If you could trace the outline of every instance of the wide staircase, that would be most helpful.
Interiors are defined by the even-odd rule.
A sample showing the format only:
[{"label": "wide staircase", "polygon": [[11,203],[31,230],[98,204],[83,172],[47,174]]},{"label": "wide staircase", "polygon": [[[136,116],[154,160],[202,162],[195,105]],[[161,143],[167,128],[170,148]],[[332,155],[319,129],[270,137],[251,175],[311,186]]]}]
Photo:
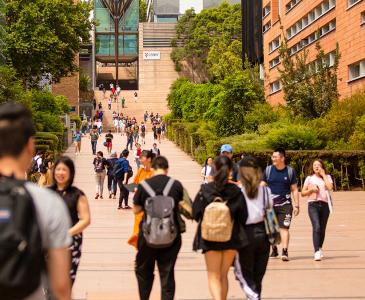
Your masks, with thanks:
[{"label": "wide staircase", "polygon": [[[163,115],[169,112],[167,104],[167,98],[172,84],[179,76],[175,69],[174,64],[170,57],[172,49],[171,45],[171,41],[175,34],[175,24],[171,23],[140,23],[139,28],[139,74],[138,78],[139,82],[138,99],[136,103],[134,100],[134,91],[122,90],[121,94],[126,98],[126,107],[123,109],[119,107],[121,112],[125,115],[132,117],[136,117],[138,121],[142,120],[145,111],[156,113]],[[106,129],[112,126],[110,123],[112,112],[117,110],[117,104],[113,103],[111,112],[107,110],[107,102],[110,92],[107,90],[107,97],[103,99],[103,93],[97,90],[95,94],[97,102],[102,101],[105,112],[106,120],[104,125]],[[144,51],[160,51],[160,60],[144,60]]]}]

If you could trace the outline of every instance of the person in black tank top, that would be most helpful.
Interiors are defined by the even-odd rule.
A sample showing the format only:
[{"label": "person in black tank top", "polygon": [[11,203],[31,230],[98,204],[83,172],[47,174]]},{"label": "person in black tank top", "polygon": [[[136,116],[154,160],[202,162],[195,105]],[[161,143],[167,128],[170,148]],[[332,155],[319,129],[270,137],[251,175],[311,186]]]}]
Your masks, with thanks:
[{"label": "person in black tank top", "polygon": [[75,167],[73,162],[69,157],[63,156],[56,161],[53,171],[53,180],[54,184],[49,188],[61,196],[67,206],[72,222],[72,226],[69,231],[69,233],[72,237],[73,241],[70,247],[71,259],[71,266],[70,275],[72,283],[73,284],[76,278],[77,271],[81,256],[81,250],[83,237],[82,234],[85,228],[89,226],[90,222],[90,213],[88,201],[83,191],[82,191],[73,185],[75,173]]}]

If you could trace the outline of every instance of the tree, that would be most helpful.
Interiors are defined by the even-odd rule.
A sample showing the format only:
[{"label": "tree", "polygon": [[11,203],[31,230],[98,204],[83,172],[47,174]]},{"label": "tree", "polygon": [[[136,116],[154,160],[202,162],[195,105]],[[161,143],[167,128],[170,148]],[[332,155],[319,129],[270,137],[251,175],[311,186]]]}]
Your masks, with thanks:
[{"label": "tree", "polygon": [[332,64],[330,61],[330,57],[324,53],[318,41],[315,48],[317,52],[315,61],[308,63],[308,50],[304,49],[302,53],[292,56],[285,39],[280,48],[280,58],[283,68],[279,68],[280,78],[283,88],[284,94],[284,98],[295,116],[300,116],[308,119],[312,119],[324,116],[331,108],[333,103],[337,101],[339,96],[337,85],[337,73],[340,56],[338,44],[337,46]]},{"label": "tree", "polygon": [[75,63],[75,59],[82,43],[89,41],[89,34],[92,28],[93,22],[89,20],[89,16],[92,6],[90,3],[79,1],[75,4],[73,0],[7,0],[5,8],[6,23],[5,50],[10,62],[27,88],[36,86],[42,76],[46,73],[52,74],[52,81],[57,82],[63,77],[68,76],[79,69]]},{"label": "tree", "polygon": [[146,22],[147,20],[147,4],[145,0],[139,0],[139,22]]},{"label": "tree", "polygon": [[[201,78],[205,78],[209,75],[214,78],[216,72],[220,78],[222,71],[218,69],[210,71],[209,68],[215,65],[214,59],[233,43],[233,45],[226,55],[231,58],[232,54],[239,56],[239,60],[241,51],[237,52],[237,44],[241,38],[241,12],[239,4],[233,5],[223,2],[218,8],[205,9],[197,15],[193,9],[187,10],[184,15],[180,18],[176,27],[176,36],[172,43],[174,47],[171,57],[179,71],[182,67],[183,63],[187,64],[190,70],[195,71],[199,70],[202,74]],[[208,58],[210,61],[207,65]],[[214,52],[210,55],[210,51]],[[226,69],[223,65],[222,69]],[[193,77],[194,83],[196,81]]]},{"label": "tree", "polygon": [[15,70],[9,67],[4,65],[5,66],[0,66],[0,104],[4,102],[13,101],[17,101],[22,103],[28,106],[28,108],[30,104],[28,102],[21,83],[16,76]]}]

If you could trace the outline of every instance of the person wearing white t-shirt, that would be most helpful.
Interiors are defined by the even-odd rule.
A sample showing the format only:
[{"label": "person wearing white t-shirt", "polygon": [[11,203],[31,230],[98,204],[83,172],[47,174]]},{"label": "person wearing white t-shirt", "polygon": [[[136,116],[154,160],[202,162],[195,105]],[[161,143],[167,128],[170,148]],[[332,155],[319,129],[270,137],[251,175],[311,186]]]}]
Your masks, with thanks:
[{"label": "person wearing white t-shirt", "polygon": [[273,202],[270,190],[267,186],[261,186],[262,172],[260,167],[256,159],[250,156],[245,156],[239,163],[239,174],[240,182],[242,186],[241,190],[244,196],[248,212],[248,217],[245,224],[245,231],[249,244],[245,247],[238,250],[238,254],[235,261],[235,271],[236,279],[240,282],[240,286],[246,294],[248,299],[261,299],[262,287],[262,281],[265,274],[269,258],[270,250],[270,244],[266,233],[264,217],[266,208],[273,208]]},{"label": "person wearing white t-shirt", "polygon": [[209,181],[210,175],[212,171],[213,162],[213,158],[212,157],[208,157],[205,162],[204,166],[201,171],[201,175],[203,179],[204,184],[207,184]]},{"label": "person wearing white t-shirt", "polygon": [[302,191],[302,196],[308,196],[308,211],[313,230],[313,244],[315,253],[313,258],[317,261],[320,261],[323,257],[323,253],[322,249],[325,237],[325,233],[330,211],[329,206],[330,196],[329,191],[333,190],[333,181],[330,175],[326,174],[325,166],[322,160],[316,159],[312,165],[311,175],[306,178]]}]

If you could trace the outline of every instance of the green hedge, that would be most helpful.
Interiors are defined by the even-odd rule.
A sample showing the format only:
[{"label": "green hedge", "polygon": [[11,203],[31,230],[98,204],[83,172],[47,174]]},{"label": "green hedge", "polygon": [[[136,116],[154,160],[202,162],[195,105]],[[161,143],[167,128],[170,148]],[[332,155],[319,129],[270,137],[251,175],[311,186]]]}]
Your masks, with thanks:
[{"label": "green hedge", "polygon": [[[365,190],[365,150],[353,151],[337,151],[315,150],[300,150],[298,151],[287,151],[287,161],[296,171],[300,187],[304,183],[305,177],[308,173],[313,159],[318,158],[322,159],[325,163],[329,174],[334,178],[336,190],[348,190],[360,187]],[[167,119],[167,137],[178,145],[182,149],[202,165],[208,156],[214,157],[219,154],[219,148],[224,143],[230,142],[230,138],[214,139],[214,135],[210,135],[205,132],[199,123],[185,123],[178,120],[171,119]],[[260,165],[264,168],[271,163],[271,158],[272,150],[251,150],[248,143],[247,151],[242,152],[242,143],[238,146],[233,145],[234,150],[239,148],[239,151],[234,153],[234,158],[237,162],[242,155],[251,155],[255,157],[259,160]],[[254,141],[254,136],[250,137],[241,137],[249,142],[251,137]],[[235,138],[236,142],[240,136]]]},{"label": "green hedge", "polygon": [[79,129],[80,130],[82,122],[81,118],[79,116],[75,115],[71,115],[70,117],[70,121],[73,122],[77,123],[76,124],[76,129]]}]

